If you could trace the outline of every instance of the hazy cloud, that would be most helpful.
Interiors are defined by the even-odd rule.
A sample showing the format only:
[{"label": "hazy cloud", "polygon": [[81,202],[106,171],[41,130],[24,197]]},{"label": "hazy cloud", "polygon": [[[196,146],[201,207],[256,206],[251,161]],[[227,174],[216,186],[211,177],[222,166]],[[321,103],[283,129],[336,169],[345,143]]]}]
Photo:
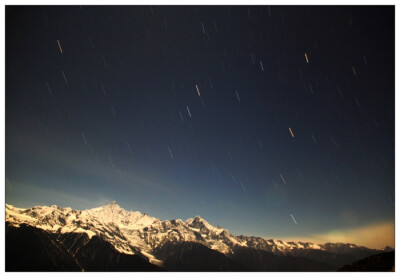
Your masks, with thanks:
[{"label": "hazy cloud", "polygon": [[[58,191],[51,189],[19,183],[14,183],[16,184],[13,191],[9,193],[6,190],[6,203],[13,205],[20,208],[29,208],[36,205],[50,205],[55,204],[62,207],[70,207],[74,209],[88,209],[109,204],[112,200],[107,199],[101,195],[94,195],[90,198],[79,195]],[[30,201],[26,199],[32,199]]]}]

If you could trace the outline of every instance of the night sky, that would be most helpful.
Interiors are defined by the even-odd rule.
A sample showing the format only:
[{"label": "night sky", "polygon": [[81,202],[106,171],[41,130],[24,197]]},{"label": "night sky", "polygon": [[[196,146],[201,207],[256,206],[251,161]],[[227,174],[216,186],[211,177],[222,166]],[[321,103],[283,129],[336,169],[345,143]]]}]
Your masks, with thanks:
[{"label": "night sky", "polygon": [[6,203],[21,207],[52,204],[77,209],[93,208],[114,201],[127,210],[137,210],[162,219],[187,218],[200,215],[211,223],[228,229],[231,233],[261,236],[269,238],[310,237],[339,230],[357,230],[394,222],[394,7],[352,6],[210,6],[126,6],[8,7],[6,11],[6,121],[5,132]]}]

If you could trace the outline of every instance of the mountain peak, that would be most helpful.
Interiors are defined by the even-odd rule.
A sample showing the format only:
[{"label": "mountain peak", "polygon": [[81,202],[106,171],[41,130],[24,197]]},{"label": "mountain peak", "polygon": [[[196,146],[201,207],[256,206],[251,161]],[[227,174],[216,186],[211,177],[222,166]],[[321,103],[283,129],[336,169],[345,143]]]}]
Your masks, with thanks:
[{"label": "mountain peak", "polygon": [[90,209],[87,211],[98,213],[114,214],[118,214],[125,211],[122,207],[120,207],[116,201],[114,201],[106,205],[91,209]]},{"label": "mountain peak", "polygon": [[[224,254],[233,253],[237,246],[258,249],[279,255],[284,255],[292,253],[298,253],[304,249],[316,249],[337,254],[366,253],[372,253],[370,249],[351,244],[337,243],[330,243],[318,245],[311,243],[297,243],[271,239],[267,240],[259,237],[236,236],[221,227],[212,225],[198,215],[185,221],[179,220],[162,220],[142,214],[138,211],[127,211],[120,207],[116,201],[112,202],[104,206],[82,211],[74,210],[67,208],[52,208],[52,206],[36,206],[30,209],[21,209],[6,204],[6,221],[13,226],[18,226],[26,224],[58,234],[72,233],[85,233],[91,238],[96,235],[102,237],[112,244],[120,253],[130,254],[141,253],[150,259],[157,260],[156,251],[167,242],[179,240],[199,243]],[[387,246],[386,251],[392,250]]]},{"label": "mountain peak", "polygon": [[394,250],[395,249],[389,246],[387,246],[382,250],[385,252],[389,252]]},{"label": "mountain peak", "polygon": [[112,201],[112,202],[102,207],[107,208],[118,209],[122,209],[116,201]]}]

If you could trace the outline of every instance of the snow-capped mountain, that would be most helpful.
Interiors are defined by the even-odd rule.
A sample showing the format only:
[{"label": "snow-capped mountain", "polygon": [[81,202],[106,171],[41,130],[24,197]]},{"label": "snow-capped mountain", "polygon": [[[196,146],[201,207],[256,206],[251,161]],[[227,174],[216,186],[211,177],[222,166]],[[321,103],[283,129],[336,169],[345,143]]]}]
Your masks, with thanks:
[{"label": "snow-capped mountain", "polygon": [[278,255],[294,255],[303,250],[311,250],[328,251],[335,254],[340,248],[342,252],[348,249],[365,249],[352,244],[317,244],[306,242],[288,242],[271,239],[265,239],[258,237],[240,235],[240,236],[233,235],[227,230],[220,227],[215,227],[199,216],[184,221],[180,219],[168,220],[161,220],[136,211],[127,211],[120,207],[115,201],[105,206],[87,210],[74,210],[70,208],[61,208],[57,206],[37,206],[27,209],[22,209],[6,204],[6,222],[12,226],[17,227],[21,224],[25,224],[57,234],[74,233],[85,233],[90,238],[97,236],[108,242],[119,252],[125,254],[137,254],[148,258],[149,262],[158,265],[162,265],[163,261],[156,258],[155,252],[167,243],[176,242],[191,242],[198,243],[226,255],[233,255],[236,249],[245,247],[268,252]]}]

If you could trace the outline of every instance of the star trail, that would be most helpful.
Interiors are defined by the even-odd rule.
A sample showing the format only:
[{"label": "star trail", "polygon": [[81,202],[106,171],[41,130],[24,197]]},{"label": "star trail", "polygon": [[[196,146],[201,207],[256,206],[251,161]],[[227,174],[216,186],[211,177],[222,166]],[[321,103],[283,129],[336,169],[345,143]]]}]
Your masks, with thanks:
[{"label": "star trail", "polygon": [[233,233],[271,237],[309,237],[335,230],[360,228],[394,221],[394,6],[45,6],[6,6],[6,164],[6,203],[22,207],[53,204],[81,209],[93,208],[115,200],[126,209],[144,212],[161,219],[186,218],[200,215],[211,223],[220,225]]}]

